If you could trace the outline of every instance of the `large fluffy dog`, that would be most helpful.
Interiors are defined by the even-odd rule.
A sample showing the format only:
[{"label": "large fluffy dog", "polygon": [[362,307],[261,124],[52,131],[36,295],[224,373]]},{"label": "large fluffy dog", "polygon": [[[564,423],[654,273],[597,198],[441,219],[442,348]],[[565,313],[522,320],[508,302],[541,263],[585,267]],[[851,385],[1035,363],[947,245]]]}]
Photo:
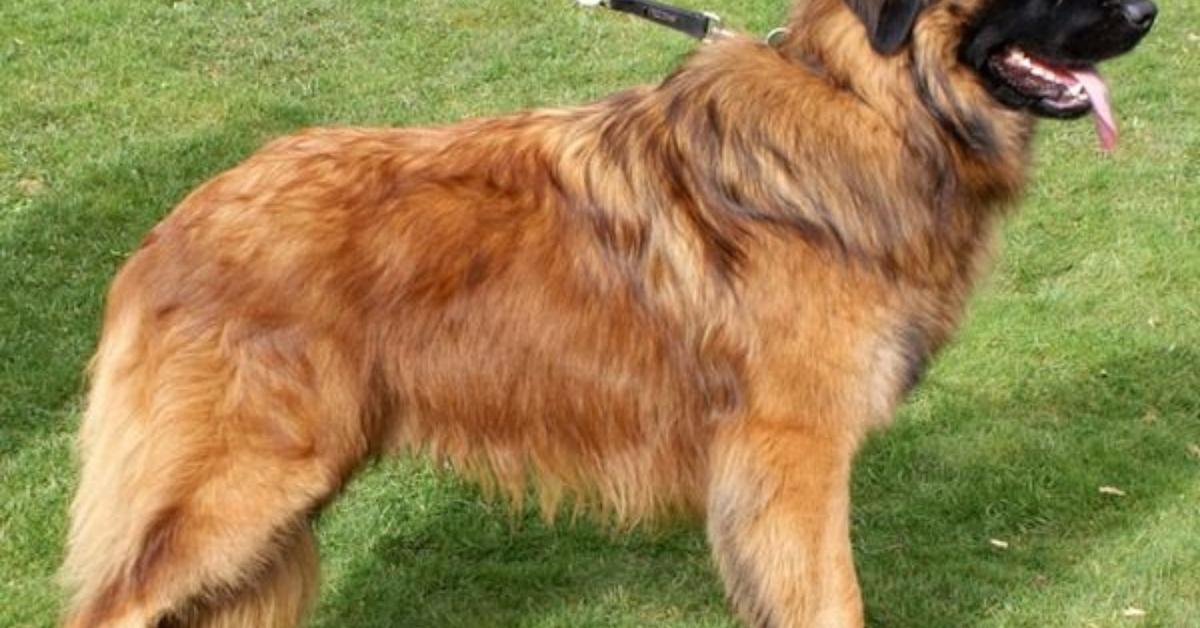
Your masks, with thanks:
[{"label": "large fluffy dog", "polygon": [[1142,0],[800,0],[785,39],[775,47],[735,36],[704,47],[659,86],[628,91],[587,107],[534,112],[434,129],[311,131],[280,140],[196,190],[146,238],[112,285],[80,440],[83,466],[64,569],[74,593],[69,626],[291,626],[298,622],[316,587],[316,555],[309,521],[369,456],[399,450],[422,449],[519,497],[532,480],[548,510],[566,493],[626,522],[680,506],[702,512],[732,607],[755,626],[858,626],[862,615],[848,537],[850,459],[866,430],[884,423],[957,324],[999,218],[1022,189],[1034,117],[1095,114],[1103,145],[1112,146],[1116,130],[1103,83],[1089,64],[1130,50],[1153,22],[1154,6]]}]

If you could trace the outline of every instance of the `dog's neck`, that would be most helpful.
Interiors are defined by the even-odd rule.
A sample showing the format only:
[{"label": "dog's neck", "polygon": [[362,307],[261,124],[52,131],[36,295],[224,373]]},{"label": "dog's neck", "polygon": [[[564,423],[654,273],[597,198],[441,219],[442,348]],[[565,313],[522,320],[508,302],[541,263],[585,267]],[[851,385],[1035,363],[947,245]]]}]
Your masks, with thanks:
[{"label": "dog's neck", "polygon": [[908,72],[909,61],[906,55],[880,56],[872,49],[865,36],[864,28],[842,0],[802,0],[795,4],[778,47],[781,54],[804,65],[818,68],[828,80],[851,92],[873,108],[894,111],[898,103],[906,102],[911,93],[897,93],[897,87],[906,82],[896,80],[896,76]]},{"label": "dog's neck", "polygon": [[[889,114],[882,118],[900,125],[892,131],[909,138],[915,147],[944,145],[936,135],[944,133],[954,139],[946,144],[960,161],[970,162],[963,171],[979,170],[978,180],[990,182],[987,190],[980,190],[980,201],[1007,201],[1017,197],[1025,185],[1024,156],[1029,149],[1033,125],[1031,116],[1006,109],[981,92],[969,98],[957,97],[945,90],[983,90],[957,61],[956,30],[951,35],[939,24],[947,10],[944,6],[931,8],[918,21],[909,43],[894,55],[880,55],[869,44],[864,27],[843,0],[799,0],[794,6],[783,36],[777,46],[780,54],[824,77],[827,81],[848,92],[871,109]],[[974,104],[975,109],[965,109],[962,103]],[[1007,161],[996,156],[1009,156]]]}]

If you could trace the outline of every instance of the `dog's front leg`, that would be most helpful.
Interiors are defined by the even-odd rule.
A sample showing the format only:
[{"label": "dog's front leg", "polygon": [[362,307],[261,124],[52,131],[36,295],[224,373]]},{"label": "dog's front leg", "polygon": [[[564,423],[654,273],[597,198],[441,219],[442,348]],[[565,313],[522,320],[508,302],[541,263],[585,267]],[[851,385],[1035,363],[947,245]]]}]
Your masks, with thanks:
[{"label": "dog's front leg", "polygon": [[748,625],[758,628],[847,628],[863,626],[863,614],[849,540],[849,479],[856,439],[836,428],[817,428],[786,422],[754,420],[721,427],[712,445],[707,507],[708,533],[730,603]]}]

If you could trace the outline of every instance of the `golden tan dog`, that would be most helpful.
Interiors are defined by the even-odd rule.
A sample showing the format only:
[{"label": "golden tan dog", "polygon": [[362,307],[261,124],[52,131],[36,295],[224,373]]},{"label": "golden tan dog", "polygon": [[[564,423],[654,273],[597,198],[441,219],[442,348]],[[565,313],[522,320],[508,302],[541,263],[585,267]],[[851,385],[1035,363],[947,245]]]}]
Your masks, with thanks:
[{"label": "golden tan dog", "polygon": [[958,322],[1001,215],[1022,190],[1034,115],[1071,116],[1094,111],[1103,144],[1115,142],[1115,123],[1093,63],[1132,48],[1154,19],[1148,0],[930,0],[799,0],[786,37],[776,47],[734,36],[703,47],[662,84],[624,92],[587,107],[538,111],[432,129],[314,130],[280,140],[191,193],[145,240],[112,285],[79,443],[83,466],[64,571],[74,593],[68,626],[294,626],[315,594],[318,564],[309,520],[370,456],[420,449],[518,497],[532,480],[548,512],[567,493],[626,523],[680,507],[702,513],[732,607],[754,626],[860,626],[863,618],[848,536],[850,462],[866,430],[885,423]]}]

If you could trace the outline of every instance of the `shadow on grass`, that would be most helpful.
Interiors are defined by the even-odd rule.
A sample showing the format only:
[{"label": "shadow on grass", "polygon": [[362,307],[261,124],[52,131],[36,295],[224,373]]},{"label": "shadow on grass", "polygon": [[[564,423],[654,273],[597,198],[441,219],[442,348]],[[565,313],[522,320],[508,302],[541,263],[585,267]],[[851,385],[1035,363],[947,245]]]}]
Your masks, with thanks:
[{"label": "shadow on grass", "polygon": [[[937,423],[930,438],[928,426],[904,424],[870,444],[859,464],[856,487],[856,550],[872,626],[968,626],[994,614],[1003,618],[1005,605],[1018,595],[1053,595],[1056,585],[1070,586],[1067,573],[1104,539],[1127,533],[1195,479],[1195,465],[1184,444],[1200,437],[1195,411],[1200,405],[1200,356],[1191,349],[1135,348],[1110,349],[1101,362],[1067,380],[1046,385],[1033,375],[1027,384],[1002,399],[984,399],[964,391],[934,390]],[[1129,496],[1118,499],[1098,492],[1101,485],[1119,485]],[[992,546],[991,539],[1008,542],[1008,550]]]},{"label": "shadow on grass", "polygon": [[[1180,443],[1200,435],[1190,416],[1199,405],[1200,374],[1193,368],[1200,356],[1189,350],[1148,349],[1111,353],[1103,363],[1069,381],[1027,387],[998,400],[930,385],[937,420],[934,428],[900,421],[896,428],[873,439],[861,457],[856,477],[855,546],[871,626],[924,627],[974,625],[991,618],[1003,620],[1005,603],[1020,596],[1054,595],[1055,585],[1086,555],[1090,542],[1133,528],[1194,476],[1194,465]],[[532,519],[512,528],[503,513],[479,504],[471,490],[453,489],[442,507],[423,515],[420,525],[394,529],[367,549],[348,548],[354,555],[325,594],[317,626],[731,626],[699,528],[675,529],[662,535],[613,536],[586,524],[545,527]],[[1097,493],[1098,486],[1119,483],[1131,496],[1120,500]],[[1006,539],[1011,548],[1002,551],[988,544],[991,538]],[[404,514],[403,498],[388,505]]]},{"label": "shadow on grass", "polygon": [[679,525],[652,532],[612,533],[586,521],[546,526],[530,514],[514,524],[502,508],[485,505],[471,488],[458,486],[446,506],[424,514],[419,523],[376,539],[367,550],[354,550],[355,556],[323,599],[315,626],[431,626],[499,627],[504,626],[734,626],[723,615],[721,588],[708,562],[703,535],[694,527]]},{"label": "shadow on grass", "polygon": [[245,157],[267,138],[302,127],[312,119],[305,110],[286,106],[256,108],[251,117],[228,120],[220,127],[186,140],[137,145],[129,150],[130,157],[55,182],[18,215],[6,217],[0,237],[0,306],[7,329],[0,338],[0,391],[0,456],[11,453],[47,432],[64,429],[82,389],[82,375],[98,331],[104,293],[114,272],[153,224],[195,186]]}]

